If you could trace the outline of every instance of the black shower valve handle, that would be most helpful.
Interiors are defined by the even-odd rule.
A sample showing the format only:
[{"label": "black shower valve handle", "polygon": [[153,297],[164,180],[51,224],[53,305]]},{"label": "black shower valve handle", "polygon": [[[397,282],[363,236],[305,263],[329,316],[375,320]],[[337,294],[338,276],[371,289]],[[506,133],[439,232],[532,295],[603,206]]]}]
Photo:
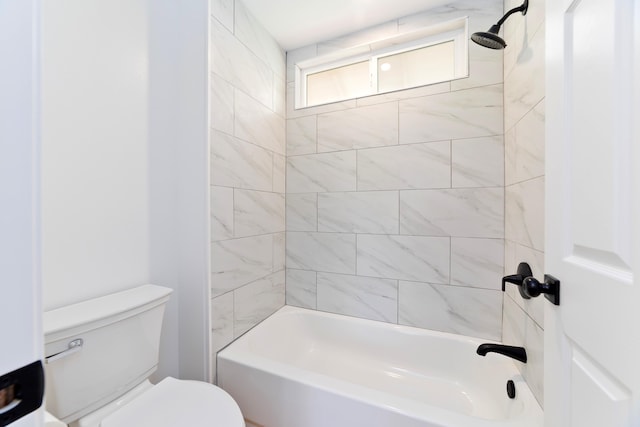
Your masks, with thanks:
[{"label": "black shower valve handle", "polygon": [[510,275],[502,277],[502,291],[504,292],[506,289],[506,283],[511,283],[517,286],[520,294],[523,299],[530,299],[530,296],[524,292],[524,283],[526,279],[533,276],[530,266],[526,263],[523,262],[518,265],[517,272],[515,275]]},{"label": "black shower valve handle", "polygon": [[559,295],[560,281],[551,275],[545,275],[542,283],[535,279],[531,270],[527,263],[519,263],[516,275],[510,275],[502,277],[502,292],[506,290],[506,283],[511,283],[517,285],[520,294],[523,299],[530,299],[544,293],[546,298],[554,304],[559,305],[560,298]]}]

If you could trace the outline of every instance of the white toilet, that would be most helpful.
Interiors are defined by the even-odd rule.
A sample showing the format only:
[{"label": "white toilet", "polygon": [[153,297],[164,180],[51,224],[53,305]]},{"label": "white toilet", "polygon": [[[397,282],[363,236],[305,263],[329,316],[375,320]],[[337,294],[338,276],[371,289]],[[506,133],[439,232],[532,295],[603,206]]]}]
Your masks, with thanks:
[{"label": "white toilet", "polygon": [[169,377],[152,386],[147,378],[156,370],[158,362],[160,334],[165,305],[172,290],[154,285],[146,285],[44,313],[46,394],[46,410],[71,427],[173,427],[178,426],[201,427],[245,427],[243,417],[236,403],[224,390],[205,382],[181,380]]}]

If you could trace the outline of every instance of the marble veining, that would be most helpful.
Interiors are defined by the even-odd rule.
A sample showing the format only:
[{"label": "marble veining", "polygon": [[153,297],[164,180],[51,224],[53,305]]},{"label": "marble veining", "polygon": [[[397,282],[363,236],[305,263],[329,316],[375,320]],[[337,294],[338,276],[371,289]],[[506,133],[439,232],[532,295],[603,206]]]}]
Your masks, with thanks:
[{"label": "marble veining", "polygon": [[234,128],[234,91],[233,86],[214,73],[212,73],[211,92],[211,127],[222,132],[232,135]]},{"label": "marble veining", "polygon": [[234,214],[233,210],[234,202],[234,189],[225,187],[211,186],[210,191],[211,230],[212,240],[221,240],[233,238],[234,234]]},{"label": "marble veining", "polygon": [[283,270],[256,281],[248,284],[239,289],[234,292],[234,337],[238,337],[258,323],[263,320],[276,311],[285,304],[285,271]]},{"label": "marble veining", "polygon": [[352,151],[329,153],[287,157],[287,193],[295,193],[338,191],[356,191],[356,152]]},{"label": "marble veining", "polygon": [[504,238],[504,192],[502,188],[479,188],[477,189],[423,190],[401,191],[400,196],[400,229],[402,234],[417,235]]},{"label": "marble veining", "polygon": [[262,234],[280,232],[285,230],[285,198],[283,194],[257,191],[236,189],[234,199],[235,237],[241,237]]},{"label": "marble veining", "polygon": [[455,238],[451,238],[451,284],[461,286],[484,288],[488,289],[501,290],[501,279],[503,275],[504,267],[504,239]]},{"label": "marble veining", "polygon": [[360,150],[358,151],[357,168],[358,190],[385,190],[439,188],[448,188],[451,184],[451,146],[449,141],[442,141],[423,144],[415,144]]},{"label": "marble veining", "polygon": [[317,213],[317,205],[318,193],[300,193],[298,194],[287,194],[286,199],[286,227],[287,231],[317,231],[318,222]]},{"label": "marble veining", "polygon": [[286,136],[287,152],[287,156],[316,153],[317,121],[317,116],[316,115],[287,120]]},{"label": "marble veining", "polygon": [[503,133],[503,102],[502,85],[488,86],[435,95],[428,97],[404,100],[399,102],[400,134],[400,144],[435,141],[449,139],[458,139],[484,136],[499,135]]},{"label": "marble veining", "polygon": [[495,340],[501,340],[501,322],[502,292],[498,291],[425,283],[400,281],[399,286],[399,324],[414,326]]},{"label": "marble veining", "polygon": [[274,112],[240,91],[235,91],[235,106],[237,113],[235,116],[235,136],[239,138],[255,144],[272,151],[284,155],[285,153],[285,123],[284,119]]},{"label": "marble veining", "polygon": [[452,142],[452,186],[455,188],[484,187],[502,187],[504,184],[504,145],[502,136],[494,136],[471,139],[457,140]]},{"label": "marble veining", "polygon": [[375,105],[319,115],[317,124],[318,128],[318,152],[323,152],[382,146],[398,144],[398,102],[392,102],[384,104]]},{"label": "marble veining", "polygon": [[399,229],[399,215],[398,211],[399,195],[397,191],[374,191],[366,192],[318,193],[318,231],[325,231],[360,233],[393,234],[397,234]]},{"label": "marble veining", "polygon": [[355,234],[337,233],[288,232],[286,244],[287,258],[287,267],[298,269],[331,272],[339,273],[354,274],[356,269],[356,238]]},{"label": "marble veining", "polygon": [[315,309],[317,308],[316,301],[317,290],[316,279],[317,272],[313,271],[287,269],[286,274],[286,304],[306,308]]},{"label": "marble veining", "polygon": [[211,140],[211,180],[213,185],[267,191],[271,191],[273,186],[272,177],[272,154],[262,148],[217,131],[212,131]]},{"label": "marble veining", "polygon": [[273,246],[272,235],[263,235],[222,241],[211,243],[212,296],[220,295],[255,280],[259,279],[272,272],[273,254],[272,256]]},{"label": "marble veining", "polygon": [[376,235],[358,234],[357,239],[357,275],[404,280],[427,280],[433,283],[449,283],[449,269],[450,239],[439,237],[403,236],[385,235]]},{"label": "marble veining", "polygon": [[384,321],[393,323],[397,323],[397,281],[393,280],[325,273],[317,273],[317,308],[320,310],[374,320]]},{"label": "marble veining", "polygon": [[256,56],[227,29],[216,20],[212,19],[211,31],[212,35],[211,52],[211,70],[238,89],[256,99],[265,106],[272,107],[273,103],[273,71],[260,59]]}]

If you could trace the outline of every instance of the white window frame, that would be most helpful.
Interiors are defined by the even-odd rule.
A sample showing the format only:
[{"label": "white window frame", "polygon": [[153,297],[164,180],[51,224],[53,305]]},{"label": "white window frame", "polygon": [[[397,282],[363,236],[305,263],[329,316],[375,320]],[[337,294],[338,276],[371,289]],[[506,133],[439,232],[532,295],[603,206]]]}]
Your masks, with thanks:
[{"label": "white window frame", "polygon": [[[413,88],[408,87],[391,91],[378,91],[378,58],[384,57],[448,42],[454,42],[454,76],[450,79],[431,82],[427,85],[468,77],[469,73],[468,56],[468,19],[467,17],[364,45],[338,51],[334,53],[302,61],[295,64],[295,109],[319,106],[324,104],[307,105],[307,76],[324,71],[338,68],[360,62],[369,61],[369,93],[360,96],[363,97]],[[328,103],[340,102],[354,98],[347,98],[326,102]]]}]

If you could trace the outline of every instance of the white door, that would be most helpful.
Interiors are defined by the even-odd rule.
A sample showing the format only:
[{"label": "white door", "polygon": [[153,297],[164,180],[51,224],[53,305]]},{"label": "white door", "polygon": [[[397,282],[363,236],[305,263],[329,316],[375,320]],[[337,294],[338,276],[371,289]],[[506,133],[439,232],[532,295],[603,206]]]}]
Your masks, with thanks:
[{"label": "white door", "polygon": [[547,48],[546,239],[546,270],[561,281],[560,306],[547,305],[545,315],[545,417],[547,426],[605,427],[640,426],[640,2],[631,0],[546,0]]},{"label": "white door", "polygon": [[[42,337],[39,268],[39,240],[38,223],[39,185],[38,158],[39,148],[38,35],[38,22],[39,0],[0,0],[0,331],[0,377],[42,359]],[[9,416],[10,405],[17,406],[18,399],[9,400],[6,396],[10,393],[15,396],[15,377],[11,378],[11,386],[2,385],[5,392],[0,402],[0,425],[4,416]],[[12,426],[40,426],[42,414],[36,411],[12,423]]]}]

